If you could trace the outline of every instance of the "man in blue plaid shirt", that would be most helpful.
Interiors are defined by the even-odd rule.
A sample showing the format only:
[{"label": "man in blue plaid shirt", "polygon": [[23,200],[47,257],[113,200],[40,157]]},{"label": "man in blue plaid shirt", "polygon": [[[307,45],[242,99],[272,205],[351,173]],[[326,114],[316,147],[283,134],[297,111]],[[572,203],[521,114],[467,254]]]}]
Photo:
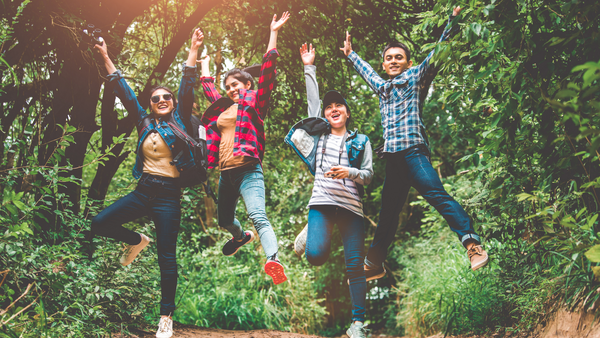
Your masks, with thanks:
[{"label": "man in blue plaid shirt", "polygon": [[[410,187],[414,186],[421,195],[445,218],[452,230],[456,233],[467,250],[472,269],[475,270],[486,265],[488,261],[488,256],[481,246],[479,236],[475,233],[471,220],[464,210],[445,190],[435,170],[429,160],[430,154],[426,132],[422,117],[422,108],[430,85],[437,72],[431,61],[434,51],[430,53],[420,65],[412,67],[413,62],[410,58],[410,51],[406,45],[398,42],[392,42],[384,49],[382,66],[389,78],[385,80],[380,77],[371,66],[352,51],[350,36],[347,32],[342,50],[360,75],[379,96],[381,117],[385,141],[383,151],[387,160],[386,167],[386,177],[382,192],[382,204],[380,212],[380,218],[372,244],[365,259],[365,270],[368,281],[383,277],[386,273],[383,263],[387,255],[388,248],[394,240],[399,221],[399,214],[406,200]],[[455,7],[439,42],[449,39],[453,30],[453,20],[461,11],[461,7]]]}]

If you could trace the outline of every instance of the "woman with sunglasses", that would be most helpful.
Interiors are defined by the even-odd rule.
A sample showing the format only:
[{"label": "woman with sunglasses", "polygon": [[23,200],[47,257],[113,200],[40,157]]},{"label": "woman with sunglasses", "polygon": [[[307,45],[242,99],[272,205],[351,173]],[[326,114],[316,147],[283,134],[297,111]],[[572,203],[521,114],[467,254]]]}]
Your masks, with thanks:
[{"label": "woman with sunglasses", "polygon": [[265,143],[264,122],[267,114],[276,73],[276,62],[279,55],[276,48],[278,31],[289,18],[289,12],[284,12],[278,21],[274,14],[270,27],[270,39],[261,67],[257,90],[253,90],[253,77],[245,71],[235,68],[225,74],[224,81],[227,97],[222,97],[217,91],[214,84],[214,78],[210,77],[209,60],[208,56],[201,61],[202,71],[201,82],[206,96],[212,104],[205,112],[201,120],[206,128],[209,168],[219,167],[221,174],[219,184],[218,221],[220,226],[229,231],[233,237],[226,242],[221,251],[227,256],[234,255],[240,247],[254,240],[254,232],[244,231],[235,216],[235,211],[240,195],[243,197],[248,214],[258,234],[267,259],[264,268],[265,272],[273,278],[274,284],[279,284],[287,280],[283,267],[278,258],[278,245],[276,236],[266,214],[265,203],[265,191],[262,164]]},{"label": "woman with sunglasses", "polygon": [[319,90],[316,78],[315,49],[304,44],[300,48],[301,58],[304,64],[309,118],[303,120],[292,127],[285,140],[308,166],[315,178],[311,198],[309,202],[308,224],[295,241],[296,251],[300,242],[305,244],[304,250],[307,259],[312,265],[319,266],[325,264],[331,250],[331,242],[334,224],[338,226],[343,241],[346,269],[352,305],[352,323],[346,334],[351,338],[366,338],[365,321],[366,280],[363,267],[365,231],[361,198],[364,192],[364,185],[369,184],[373,177],[371,144],[368,137],[355,131],[348,132],[347,127],[350,117],[350,110],[346,101],[340,93],[333,90],[326,93],[323,99],[323,109],[320,111]]},{"label": "woman with sunglasses", "polygon": [[[150,216],[155,224],[158,256],[158,261],[161,273],[161,290],[160,313],[161,317],[156,337],[161,338],[173,336],[171,317],[175,309],[175,296],[178,278],[176,256],[176,245],[180,224],[181,212],[180,199],[181,191],[179,179],[180,172],[189,167],[193,160],[190,149],[179,141],[169,125],[173,125],[187,130],[191,124],[190,120],[194,98],[194,86],[196,82],[196,67],[197,51],[203,41],[203,34],[199,28],[193,32],[188,58],[183,68],[183,74],[178,94],[178,103],[172,91],[162,85],[151,89],[150,108],[150,115],[143,109],[132,90],[109,58],[106,43],[94,46],[103,58],[105,66],[109,74],[107,87],[114,86],[114,90],[129,114],[134,114],[137,118],[138,141],[133,176],[139,180],[136,189],[106,208],[93,219],[91,227],[94,234],[119,240],[128,244],[119,262],[125,266],[131,263],[150,241],[147,236],[125,228],[123,224],[145,216]],[[179,153],[183,155],[176,161],[172,160]]]}]

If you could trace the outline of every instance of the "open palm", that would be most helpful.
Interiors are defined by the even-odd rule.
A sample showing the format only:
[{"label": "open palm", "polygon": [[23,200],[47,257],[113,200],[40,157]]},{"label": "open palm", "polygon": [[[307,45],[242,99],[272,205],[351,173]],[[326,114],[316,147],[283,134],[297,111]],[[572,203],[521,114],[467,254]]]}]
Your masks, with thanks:
[{"label": "open palm", "polygon": [[312,44],[310,44],[309,48],[307,48],[307,44],[305,43],[301,46],[300,50],[301,58],[304,65],[312,65],[314,64],[315,56],[315,50],[312,46]]},{"label": "open palm", "polygon": [[271,31],[278,31],[285,23],[289,18],[290,16],[289,11],[288,13],[287,11],[283,13],[280,19],[276,21],[277,16],[278,15],[274,14],[273,19],[270,26]]}]

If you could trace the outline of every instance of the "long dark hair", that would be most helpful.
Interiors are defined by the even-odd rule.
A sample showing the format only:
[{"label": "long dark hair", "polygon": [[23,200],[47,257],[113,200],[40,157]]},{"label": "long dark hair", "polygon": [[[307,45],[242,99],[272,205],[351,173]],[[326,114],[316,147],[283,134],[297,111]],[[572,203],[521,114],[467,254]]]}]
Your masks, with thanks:
[{"label": "long dark hair", "polygon": [[172,95],[173,105],[174,108],[178,107],[177,106],[177,98],[173,91],[167,87],[160,85],[159,85],[152,87],[152,88],[150,92],[151,93],[150,96],[152,96],[156,90],[162,89],[168,92]]},{"label": "long dark hair", "polygon": [[223,82],[223,86],[225,87],[225,83],[228,77],[233,76],[237,80],[245,84],[249,81],[251,84],[250,89],[253,89],[254,85],[254,77],[258,77],[260,73],[261,66],[260,64],[256,64],[242,69],[236,68],[232,69],[225,73]]}]

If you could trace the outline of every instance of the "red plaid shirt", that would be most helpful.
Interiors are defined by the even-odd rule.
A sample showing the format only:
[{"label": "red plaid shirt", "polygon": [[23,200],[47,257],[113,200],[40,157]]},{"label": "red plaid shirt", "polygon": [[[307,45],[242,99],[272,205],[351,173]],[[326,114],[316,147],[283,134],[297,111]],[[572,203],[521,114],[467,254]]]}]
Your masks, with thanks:
[{"label": "red plaid shirt", "polygon": [[[247,156],[258,159],[262,162],[265,144],[264,121],[268,112],[270,97],[273,90],[276,71],[276,61],[279,54],[275,48],[264,54],[258,85],[258,90],[252,90],[240,89],[234,141],[233,156]],[[206,96],[212,104],[204,113],[201,120],[206,129],[209,168],[218,167],[219,159],[219,147],[221,139],[221,135],[217,125],[218,116],[235,103],[227,97],[222,97],[217,91],[214,84],[214,77],[201,77],[200,79]]]}]

